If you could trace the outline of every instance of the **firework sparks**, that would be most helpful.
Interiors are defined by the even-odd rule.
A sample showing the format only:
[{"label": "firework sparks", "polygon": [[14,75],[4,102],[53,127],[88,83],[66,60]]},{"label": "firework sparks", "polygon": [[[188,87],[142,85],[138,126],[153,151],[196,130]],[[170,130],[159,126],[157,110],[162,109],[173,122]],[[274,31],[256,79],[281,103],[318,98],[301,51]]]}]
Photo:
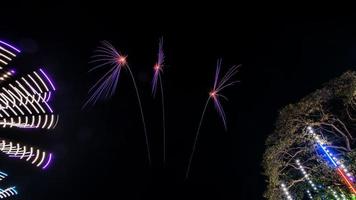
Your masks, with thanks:
[{"label": "firework sparks", "polygon": [[103,68],[109,68],[107,72],[90,88],[89,93],[90,95],[88,99],[84,104],[83,108],[90,104],[94,104],[100,99],[106,99],[111,97],[115,93],[117,86],[118,80],[120,76],[121,70],[123,67],[127,67],[126,56],[120,54],[110,43],[106,41],[102,41],[100,46],[98,47],[94,56],[92,56],[93,59],[90,63],[98,64],[88,71],[91,72]]},{"label": "firework sparks", "polygon": [[220,101],[220,98],[227,99],[224,95],[221,94],[222,90],[226,89],[226,88],[231,86],[238,82],[239,81],[231,81],[232,77],[237,74],[240,65],[234,66],[230,68],[224,76],[220,79],[220,72],[222,61],[220,58],[217,62],[217,64],[214,81],[213,89],[209,92],[209,96],[205,104],[200,120],[197,131],[196,133],[192,151],[190,157],[187,170],[186,173],[186,178],[188,178],[191,166],[192,161],[196,147],[196,145],[200,131],[200,130],[205,113],[210,100],[212,100],[217,111],[222,120],[225,130],[227,130],[226,117],[226,116]]},{"label": "firework sparks", "polygon": [[154,66],[153,71],[154,69],[154,73],[152,83],[152,94],[154,98],[157,90],[157,86],[159,83],[160,87],[161,95],[162,115],[163,141],[163,162],[165,165],[166,159],[166,133],[165,110],[165,106],[164,95],[163,84],[161,76],[161,73],[163,73],[164,61],[165,57],[163,49],[163,38],[161,38],[159,42],[159,45],[157,62]]},{"label": "firework sparks", "polygon": [[224,78],[219,79],[220,72],[222,61],[221,59],[217,61],[217,65],[216,70],[214,84],[213,89],[210,91],[209,96],[213,101],[216,109],[221,118],[224,125],[224,128],[227,129],[226,118],[226,116],[222,106],[220,102],[220,98],[222,98],[226,100],[227,98],[221,94],[222,90],[237,83],[239,81],[231,81],[232,77],[237,74],[240,65],[231,67],[228,71],[223,77]]},{"label": "firework sparks", "polygon": [[[165,57],[163,49],[163,38],[161,38],[159,42],[159,46],[158,55],[157,63],[155,64],[153,70],[154,68],[154,74],[152,84],[152,92],[153,96],[155,96],[157,88],[158,83],[158,79],[159,79],[161,73],[163,73],[164,61]],[[160,85],[162,85],[161,83]]]},{"label": "firework sparks", "polygon": [[120,75],[122,68],[127,69],[132,80],[135,90],[137,98],[141,116],[145,137],[146,144],[147,148],[147,152],[149,164],[151,164],[151,160],[149,143],[148,138],[143,110],[141,100],[136,82],[133,74],[127,62],[127,56],[121,54],[117,51],[113,45],[106,41],[103,41],[99,47],[97,48],[96,53],[93,57],[92,63],[97,65],[88,71],[91,72],[103,68],[108,68],[105,74],[90,88],[89,93],[89,97],[83,106],[83,109],[90,104],[95,105],[99,99],[107,99],[113,96],[116,91],[117,86]]}]

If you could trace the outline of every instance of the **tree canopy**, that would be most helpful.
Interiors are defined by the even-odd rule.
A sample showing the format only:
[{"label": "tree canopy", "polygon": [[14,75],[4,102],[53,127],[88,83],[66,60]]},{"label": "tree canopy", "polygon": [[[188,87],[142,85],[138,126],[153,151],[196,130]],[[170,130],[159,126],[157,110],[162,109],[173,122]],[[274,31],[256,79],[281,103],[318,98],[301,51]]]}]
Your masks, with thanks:
[{"label": "tree canopy", "polygon": [[[333,192],[340,196],[345,195],[346,199],[352,199],[352,193],[344,181],[326,159],[324,154],[320,150],[315,139],[308,131],[308,127],[312,127],[315,132],[323,143],[333,154],[351,173],[356,171],[356,72],[349,71],[337,78],[325,84],[323,88],[319,89],[302,99],[297,103],[288,105],[279,111],[279,115],[275,125],[275,129],[271,135],[266,139],[266,150],[263,159],[264,174],[267,179],[267,189],[264,195],[267,199],[287,199],[281,188],[281,184],[285,184],[289,192],[293,199],[307,199],[308,195],[306,191],[308,190],[312,191],[313,199],[335,198]],[[313,191],[311,185],[301,171],[295,160],[299,160],[310,178],[317,188],[317,191]]]}]

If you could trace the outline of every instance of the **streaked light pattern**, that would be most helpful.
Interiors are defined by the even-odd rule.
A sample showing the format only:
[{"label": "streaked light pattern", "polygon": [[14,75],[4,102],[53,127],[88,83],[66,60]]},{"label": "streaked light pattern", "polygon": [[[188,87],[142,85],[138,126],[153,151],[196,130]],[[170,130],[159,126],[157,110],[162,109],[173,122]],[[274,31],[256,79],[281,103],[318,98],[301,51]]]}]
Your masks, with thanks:
[{"label": "streaked light pattern", "polygon": [[18,194],[17,189],[16,191],[16,187],[11,187],[4,189],[0,189],[0,199],[2,199],[10,197]]},{"label": "streaked light pattern", "polygon": [[231,67],[224,76],[220,79],[220,71],[222,63],[222,59],[218,59],[216,69],[215,75],[213,88],[210,92],[209,94],[209,98],[213,100],[216,109],[221,118],[224,125],[225,129],[227,129],[226,118],[226,116],[222,106],[220,102],[220,98],[222,98],[226,100],[227,98],[221,94],[221,91],[226,88],[231,86],[238,82],[239,81],[231,81],[232,77],[237,74],[240,65]]},{"label": "streaked light pattern", "polygon": [[2,140],[0,142],[0,151],[12,158],[16,158],[22,160],[24,160],[34,165],[45,170],[52,160],[52,154],[33,147],[25,146],[21,145],[18,143],[15,144],[10,141]]},{"label": "streaked light pattern", "polygon": [[6,87],[2,87],[0,91],[0,126],[7,127],[31,128],[54,129],[58,121],[58,115],[54,114],[53,110],[49,104],[51,94],[55,89],[52,82],[44,72],[40,69],[17,80],[13,83],[9,83]]},{"label": "streaked light pattern", "polygon": [[3,70],[4,67],[9,64],[10,60],[11,62],[13,58],[17,56],[17,54],[21,52],[21,51],[8,43],[0,40],[0,70]]},{"label": "streaked light pattern", "polygon": [[162,73],[163,75],[164,61],[165,57],[163,49],[163,38],[161,38],[159,42],[159,46],[158,50],[157,61],[153,68],[154,72],[152,83],[152,94],[154,98],[156,95],[157,87],[159,83],[160,87],[161,97],[162,119],[163,137],[163,162],[165,165],[166,159],[166,130],[165,111],[165,104],[164,97],[163,82],[161,76]]},{"label": "streaked light pattern", "polygon": [[136,82],[135,78],[131,69],[127,62],[127,56],[121,54],[117,51],[113,45],[106,41],[103,41],[101,46],[99,46],[95,52],[97,53],[93,58],[92,63],[97,64],[89,72],[103,68],[108,68],[104,74],[89,90],[89,97],[84,104],[82,108],[84,108],[89,105],[93,105],[100,99],[105,99],[109,98],[115,94],[122,67],[128,71],[135,89],[138,104],[140,111],[141,117],[144,133],[147,151],[147,156],[149,164],[151,165],[151,159],[150,146],[147,131],[146,124],[139,91]]},{"label": "streaked light pattern", "polygon": [[[4,41],[0,41],[0,81],[1,85],[0,92],[0,128],[10,128],[14,127],[21,128],[46,129],[52,129],[56,127],[59,117],[53,110],[49,103],[53,94],[52,94],[56,89],[53,82],[48,74],[41,68],[18,79],[11,82],[7,81],[14,76],[16,72],[15,69],[9,68],[5,68],[21,51],[12,45]],[[53,159],[53,155],[52,154],[30,146],[23,145],[2,139],[0,139],[0,153],[8,156],[8,157],[26,161],[39,168],[44,169],[49,167]],[[16,187],[8,187],[4,189],[0,189],[0,199],[4,199],[18,194]],[[0,181],[4,179],[8,176],[6,173],[0,171]]]},{"label": "streaked light pattern", "polygon": [[[159,46],[157,62],[154,66],[153,68],[154,70],[154,74],[152,82],[152,92],[153,96],[155,96],[157,89],[158,81],[160,77],[161,73],[163,73],[164,61],[165,57],[163,49],[163,38],[161,38],[159,42]],[[162,85],[161,82],[160,84]]]},{"label": "streaked light pattern", "polygon": [[0,181],[4,179],[8,176],[6,173],[0,171]]},{"label": "streaked light pattern", "polygon": [[[15,188],[16,187],[8,187],[10,188],[2,189],[0,187],[0,199],[1,199],[13,196],[13,195],[17,195],[18,194]],[[7,173],[0,171],[0,181],[4,180],[8,175]]]},{"label": "streaked light pattern", "polygon": [[113,45],[106,41],[102,41],[100,46],[96,49],[96,55],[92,56],[93,60],[92,59],[91,63],[98,64],[88,71],[91,72],[98,70],[102,68],[109,67],[106,73],[90,88],[89,93],[89,97],[83,106],[83,108],[91,104],[92,105],[96,104],[98,100],[110,98],[116,91],[117,86],[121,71],[122,68],[127,67],[126,57],[118,52]]},{"label": "streaked light pattern", "polygon": [[218,58],[215,74],[213,88],[209,93],[209,95],[207,99],[201,115],[194,142],[191,154],[189,159],[188,166],[186,172],[186,179],[188,178],[190,169],[196,146],[202,124],[206,110],[211,99],[213,101],[216,109],[223,123],[225,130],[227,130],[226,117],[225,113],[221,104],[220,101],[221,98],[228,100],[225,96],[221,94],[222,90],[226,89],[226,88],[231,86],[238,82],[239,81],[232,81],[233,76],[237,74],[240,65],[236,66],[232,66],[222,78],[220,78],[220,70],[222,62],[222,60]]}]

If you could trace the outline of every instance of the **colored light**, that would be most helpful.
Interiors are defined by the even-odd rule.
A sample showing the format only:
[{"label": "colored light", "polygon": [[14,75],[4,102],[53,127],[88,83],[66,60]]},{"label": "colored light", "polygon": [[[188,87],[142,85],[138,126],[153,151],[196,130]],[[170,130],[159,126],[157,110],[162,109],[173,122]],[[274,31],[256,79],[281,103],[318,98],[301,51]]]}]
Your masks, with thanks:
[{"label": "colored light", "polygon": [[356,191],[353,185],[348,179],[344,173],[339,167],[337,170],[339,173],[343,178],[348,185],[350,189],[351,189],[354,194],[356,194]]},{"label": "colored light", "polygon": [[42,74],[43,74],[50,84],[53,90],[55,91],[56,90],[53,83],[45,72],[41,69],[39,69]]},{"label": "colored light", "polygon": [[46,169],[48,167],[52,160],[52,155],[50,152],[49,157],[47,163],[44,165],[42,169]]},{"label": "colored light", "polygon": [[22,52],[20,50],[9,44],[5,42],[0,40],[0,43],[8,47],[9,47],[19,53]]},{"label": "colored light", "polygon": [[[51,153],[47,154],[47,153],[38,149],[32,148],[34,147],[29,147],[23,146],[19,144],[14,145],[12,144],[14,143],[3,140],[0,143],[0,151],[12,158],[16,158],[21,160],[24,159],[37,167],[39,167],[43,169],[46,169],[50,163],[52,159],[52,155]],[[47,160],[45,164],[44,160]]]},{"label": "colored light", "polygon": [[[313,137],[316,139],[317,143],[317,144],[334,166],[337,170],[338,171],[340,176],[344,179],[348,186],[352,191],[355,195],[356,193],[356,191],[354,187],[353,186],[353,182],[352,184],[353,179],[351,176],[351,175],[343,164],[334,157],[333,158],[333,154],[325,147],[323,145],[316,134],[314,133],[312,128],[310,127],[308,127],[309,133],[312,133]],[[346,173],[348,174],[345,174]]]},{"label": "colored light", "polygon": [[322,145],[318,143],[319,146],[327,156],[334,166],[337,167],[338,166],[334,160]]},{"label": "colored light", "polygon": [[1,199],[13,196],[18,194],[17,190],[16,192],[16,187],[12,187],[8,188],[4,189],[6,190],[0,189],[0,199]]},{"label": "colored light", "polygon": [[308,189],[307,192],[309,199],[313,199],[313,198],[310,191]]}]

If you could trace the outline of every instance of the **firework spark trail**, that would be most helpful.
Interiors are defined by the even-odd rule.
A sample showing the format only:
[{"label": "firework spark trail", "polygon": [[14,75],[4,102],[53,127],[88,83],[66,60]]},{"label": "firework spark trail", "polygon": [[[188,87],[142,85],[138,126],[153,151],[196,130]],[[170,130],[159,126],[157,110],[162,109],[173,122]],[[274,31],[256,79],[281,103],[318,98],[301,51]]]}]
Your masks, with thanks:
[{"label": "firework spark trail", "polygon": [[104,67],[111,66],[111,68],[90,88],[89,93],[90,96],[83,106],[83,109],[90,104],[95,105],[99,99],[106,99],[111,97],[115,94],[122,67],[128,70],[134,86],[137,98],[141,116],[145,138],[146,145],[147,149],[147,154],[149,163],[151,166],[151,159],[150,148],[146,126],[142,105],[140,96],[136,82],[133,74],[126,60],[126,56],[122,55],[117,51],[113,45],[106,41],[101,42],[102,46],[99,46],[95,52],[98,53],[91,58],[95,58],[89,63],[100,63],[88,71],[91,72]]},{"label": "firework spark trail", "polygon": [[99,99],[106,99],[111,97],[115,92],[117,87],[117,83],[122,69],[126,64],[126,57],[120,54],[110,43],[106,41],[102,41],[100,46],[94,51],[99,54],[92,56],[93,60],[89,63],[100,63],[88,71],[91,72],[104,67],[112,66],[111,67],[89,90],[89,95],[90,95],[88,99],[85,103],[82,108],[84,108],[90,104],[95,105]]},{"label": "firework spark trail", "polygon": [[152,84],[152,95],[155,97],[157,89],[157,85],[158,83],[160,85],[161,97],[162,119],[163,137],[163,164],[165,164],[166,160],[166,131],[165,112],[165,104],[164,97],[163,82],[161,77],[161,73],[163,73],[164,61],[165,57],[163,49],[163,38],[161,38],[159,42],[159,46],[157,63],[155,64],[154,69],[154,74]]},{"label": "firework spark trail", "polygon": [[147,149],[147,154],[149,163],[151,166],[151,160],[150,147],[148,137],[146,126],[143,110],[141,100],[134,76],[128,64],[127,67],[127,68],[129,72],[135,89],[138,102],[138,103],[140,110],[142,122],[145,136],[146,145]]},{"label": "firework spark trail", "polygon": [[210,98],[207,99],[209,100],[207,100],[202,113],[201,116],[198,127],[195,137],[195,138],[192,151],[190,156],[188,165],[185,178],[187,179],[189,177],[189,173],[190,171],[192,161],[196,147],[197,142],[200,131],[200,130],[204,116],[208,105],[210,100]]},{"label": "firework spark trail", "polygon": [[221,104],[220,101],[219,97],[223,98],[223,99],[227,100],[227,98],[221,94],[220,93],[222,90],[237,83],[239,81],[231,81],[232,77],[237,74],[240,65],[234,66],[230,68],[224,76],[220,79],[219,78],[222,61],[220,58],[217,62],[217,64],[214,81],[213,89],[209,92],[209,96],[204,107],[199,123],[195,137],[195,138],[192,151],[189,160],[185,178],[187,179],[189,176],[189,174],[195,150],[201,127],[207,107],[211,99],[214,103],[215,109],[216,109],[223,122],[223,123],[225,130],[227,130],[226,117],[225,113]]}]

